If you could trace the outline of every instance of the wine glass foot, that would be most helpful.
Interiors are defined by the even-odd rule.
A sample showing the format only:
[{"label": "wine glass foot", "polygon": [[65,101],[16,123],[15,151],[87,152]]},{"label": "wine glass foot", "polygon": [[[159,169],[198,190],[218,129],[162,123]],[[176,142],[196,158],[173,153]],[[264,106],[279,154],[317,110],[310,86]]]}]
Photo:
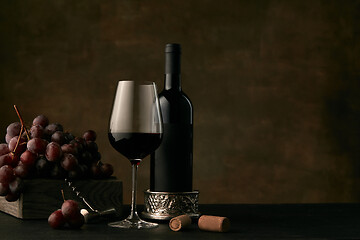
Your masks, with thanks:
[{"label": "wine glass foot", "polygon": [[147,222],[143,220],[139,219],[124,219],[124,220],[116,222],[109,223],[108,225],[111,227],[121,228],[128,229],[149,229],[158,227],[158,224],[156,223]]}]

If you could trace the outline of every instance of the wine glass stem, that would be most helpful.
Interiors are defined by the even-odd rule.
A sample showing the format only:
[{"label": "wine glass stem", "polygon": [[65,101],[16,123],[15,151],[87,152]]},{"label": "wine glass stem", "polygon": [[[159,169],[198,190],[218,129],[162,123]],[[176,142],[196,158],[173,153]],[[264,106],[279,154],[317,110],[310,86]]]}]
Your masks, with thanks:
[{"label": "wine glass stem", "polygon": [[129,219],[139,219],[136,208],[136,202],[137,180],[137,176],[138,164],[132,164],[132,193],[131,208],[131,212],[129,216]]}]

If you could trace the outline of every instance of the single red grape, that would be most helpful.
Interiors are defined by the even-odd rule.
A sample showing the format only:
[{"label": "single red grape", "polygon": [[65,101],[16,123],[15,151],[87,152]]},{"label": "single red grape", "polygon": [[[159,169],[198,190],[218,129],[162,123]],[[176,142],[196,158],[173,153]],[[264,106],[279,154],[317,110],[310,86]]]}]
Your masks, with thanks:
[{"label": "single red grape", "polygon": [[65,144],[61,146],[61,149],[63,153],[70,153],[74,155],[75,156],[76,156],[78,152],[77,153],[77,148],[72,144]]},{"label": "single red grape", "polygon": [[91,171],[91,176],[96,179],[98,179],[102,178],[103,174],[102,176],[102,172],[100,168],[100,164],[99,166],[97,163],[93,163],[91,167],[90,173]]},{"label": "single red grape", "polygon": [[7,144],[9,144],[9,143],[12,138],[13,137],[8,134],[6,134],[5,139]]},{"label": "single red grape", "polygon": [[0,155],[4,155],[10,152],[10,151],[7,144],[6,143],[2,143],[1,145],[0,143]]},{"label": "single red grape", "polygon": [[51,227],[55,229],[59,229],[65,226],[66,221],[63,215],[61,210],[60,209],[55,211],[49,216],[48,221],[48,223]]},{"label": "single red grape", "polygon": [[85,221],[84,217],[80,212],[79,210],[78,214],[77,214],[70,219],[67,220],[68,225],[69,223],[70,228],[77,229],[81,228],[84,225]]},{"label": "single red grape", "polygon": [[49,123],[49,121],[47,117],[43,115],[38,115],[40,116],[35,117],[33,121],[33,125],[41,125],[44,129]]},{"label": "single red grape", "polygon": [[13,168],[8,165],[5,165],[0,168],[0,182],[5,183],[3,184],[8,184],[13,181],[15,177],[14,173]]},{"label": "single red grape", "polygon": [[38,176],[43,177],[48,177],[52,168],[52,164],[43,156],[41,156],[41,157],[37,159],[35,166],[36,170]]},{"label": "single red grape", "polygon": [[70,141],[70,144],[74,146],[77,150],[78,155],[79,154],[83,152],[84,148],[85,147],[81,144],[83,143],[81,143],[74,139],[75,140]]},{"label": "single red grape", "polygon": [[54,142],[52,142],[48,144],[46,148],[46,152],[45,155],[48,160],[53,162],[58,161],[59,161],[62,156],[62,152],[61,147],[58,143]]},{"label": "single red grape", "polygon": [[113,174],[114,170],[112,165],[107,163],[106,163],[102,165],[101,165],[100,169],[102,173],[103,176],[105,177],[109,177]]},{"label": "single red grape", "polygon": [[92,130],[90,130],[86,131],[83,135],[83,139],[84,137],[85,141],[95,141],[97,137],[97,136],[96,132]]},{"label": "single red grape", "polygon": [[7,134],[12,137],[17,136],[20,134],[21,128],[21,123],[19,122],[13,122],[15,123],[11,123],[7,128]]},{"label": "single red grape", "polygon": [[56,132],[52,134],[51,139],[52,142],[55,142],[59,144],[59,145],[63,145],[65,142],[65,136],[63,132],[61,131],[56,131]]},{"label": "single red grape", "polygon": [[27,149],[34,153],[41,154],[45,153],[46,147],[48,142],[40,138],[34,138],[30,140],[29,140],[27,144]]},{"label": "single red grape", "polygon": [[33,166],[35,163],[37,156],[36,154],[28,150],[25,151],[25,152],[21,154],[20,159],[20,160],[24,165]]},{"label": "single red grape", "polygon": [[61,162],[61,165],[65,170],[70,171],[74,170],[78,165],[78,161],[76,157],[74,155],[70,154],[64,154],[64,156]]},{"label": "single red grape", "polygon": [[0,167],[4,166],[5,165],[11,165],[12,163],[12,158],[11,154],[6,154],[1,156],[0,157]]},{"label": "single red grape", "polygon": [[72,200],[66,200],[62,205],[61,210],[63,215],[67,221],[75,217],[80,213],[80,209],[78,203],[76,201]]},{"label": "single red grape", "polygon": [[16,177],[13,181],[9,183],[9,189],[11,193],[16,194],[20,194],[22,191],[24,186],[23,181],[20,177]]},{"label": "single red grape", "polygon": [[33,125],[30,129],[30,134],[32,138],[42,138],[44,136],[45,130],[42,126],[38,124],[39,125]]},{"label": "single red grape", "polygon": [[70,134],[72,133],[66,132],[64,134],[66,143],[70,143],[71,141],[75,139],[74,135]]},{"label": "single red grape", "polygon": [[30,174],[31,169],[30,166],[24,165],[21,161],[14,169],[14,174],[19,177],[25,179],[23,178],[27,178]]},{"label": "single red grape", "polygon": [[46,134],[50,136],[54,134],[57,131],[61,131],[62,133],[63,129],[63,128],[61,124],[57,123],[53,123],[49,124],[47,127],[46,125],[45,132]]}]

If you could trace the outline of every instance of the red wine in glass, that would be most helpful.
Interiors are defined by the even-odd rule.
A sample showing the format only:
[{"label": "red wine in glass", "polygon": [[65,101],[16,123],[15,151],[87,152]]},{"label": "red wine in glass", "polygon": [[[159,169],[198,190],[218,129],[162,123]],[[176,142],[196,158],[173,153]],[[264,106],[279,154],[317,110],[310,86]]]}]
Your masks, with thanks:
[{"label": "red wine in glass", "polygon": [[162,137],[162,133],[124,133],[120,133],[114,132],[116,133],[108,133],[108,137],[111,144],[116,150],[122,154],[127,158],[133,163],[139,163],[139,159],[140,160],[147,156],[152,152],[160,145]]},{"label": "red wine in glass", "polygon": [[112,112],[110,118],[108,137],[111,144],[114,148],[131,162],[132,168],[132,186],[131,211],[129,216],[125,219],[121,221],[109,223],[109,226],[121,228],[133,228],[137,229],[146,228],[153,228],[158,226],[158,224],[144,221],[138,215],[136,209],[136,194],[137,172],[138,166],[142,159],[158,148],[161,142],[163,131],[163,126],[160,107],[156,89],[155,83],[151,82],[141,82],[126,80],[124,81],[119,81],[117,87],[113,104]]}]

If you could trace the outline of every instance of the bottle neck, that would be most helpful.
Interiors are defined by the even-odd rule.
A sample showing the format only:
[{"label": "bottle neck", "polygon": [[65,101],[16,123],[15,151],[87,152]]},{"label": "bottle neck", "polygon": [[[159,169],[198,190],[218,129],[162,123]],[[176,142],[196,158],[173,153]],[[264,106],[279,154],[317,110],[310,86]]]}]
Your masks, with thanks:
[{"label": "bottle neck", "polygon": [[181,83],[180,79],[181,69],[181,48],[179,44],[167,44],[165,50],[165,78],[164,89],[167,90],[181,91]]},{"label": "bottle neck", "polygon": [[165,90],[172,90],[181,91],[181,79],[180,74],[171,74],[167,73],[169,74],[165,74],[164,89]]}]

